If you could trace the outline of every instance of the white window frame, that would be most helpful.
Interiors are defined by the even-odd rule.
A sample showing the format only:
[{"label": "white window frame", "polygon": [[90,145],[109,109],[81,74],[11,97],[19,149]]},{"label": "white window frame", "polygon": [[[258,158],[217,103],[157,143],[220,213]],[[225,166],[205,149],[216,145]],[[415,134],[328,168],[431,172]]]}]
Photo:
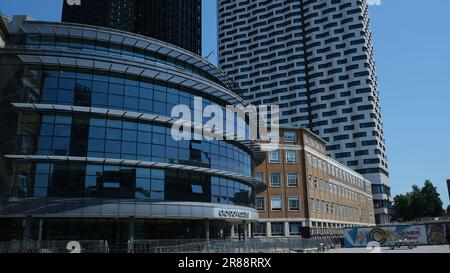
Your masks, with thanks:
[{"label": "white window frame", "polygon": [[[270,187],[275,188],[280,188],[282,184],[282,177],[281,173],[270,173],[269,177]],[[273,184],[273,180],[272,178],[276,176],[280,177],[279,178],[279,185],[275,185]]]},{"label": "white window frame", "polygon": [[[278,149],[277,151],[273,151],[269,152],[269,163],[280,163],[280,152]],[[277,159],[273,159],[272,156],[273,155],[277,155]]]},{"label": "white window frame", "polygon": [[[297,162],[297,151],[293,150],[286,150],[285,155],[286,159],[286,163],[289,164],[296,164]],[[290,158],[290,155],[294,155],[293,158]],[[290,160],[290,159],[294,159],[295,160]]]},{"label": "white window frame", "polygon": [[[282,196],[272,196],[271,199],[270,205],[271,207],[270,206],[271,211],[283,211],[283,200]],[[279,199],[280,201],[280,209],[274,209],[273,205],[274,203],[274,199]]]},{"label": "white window frame", "polygon": [[[299,211],[301,210],[300,197],[298,196],[289,196],[288,199],[288,211]],[[291,208],[290,203],[291,200],[294,200],[298,202],[298,208]]]},{"label": "white window frame", "polygon": [[262,200],[263,204],[263,207],[261,208],[260,209],[257,205],[256,208],[258,211],[263,211],[267,210],[264,208],[266,208],[265,203],[265,197],[256,197],[256,205],[258,204],[257,200],[260,199],[258,200]]},{"label": "white window frame", "polygon": [[265,184],[264,177],[264,173],[262,172],[256,172],[255,175],[255,180],[256,178],[259,182],[258,178],[258,174],[261,174],[261,178],[260,182]]},{"label": "white window frame", "polygon": [[[287,176],[287,186],[290,187],[299,187],[299,175],[296,173],[288,173]],[[290,182],[290,178],[294,177],[295,175],[296,184],[294,185],[290,185],[289,180]]]},{"label": "white window frame", "polygon": [[284,138],[285,142],[290,143],[295,143],[297,141],[297,137],[295,132],[291,132],[287,131],[288,132],[284,132]]}]

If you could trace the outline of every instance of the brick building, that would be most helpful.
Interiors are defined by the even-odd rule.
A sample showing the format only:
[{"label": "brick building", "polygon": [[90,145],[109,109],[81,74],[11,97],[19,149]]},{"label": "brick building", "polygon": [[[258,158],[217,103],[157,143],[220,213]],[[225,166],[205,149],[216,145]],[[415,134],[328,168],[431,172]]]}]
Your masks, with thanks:
[{"label": "brick building", "polygon": [[262,148],[266,151],[266,159],[260,164],[256,166],[256,178],[267,184],[268,189],[257,196],[256,204],[261,220],[259,224],[254,225],[254,236],[288,236],[297,235],[308,236],[337,234],[342,227],[357,226],[370,226],[375,225],[374,211],[371,188],[371,182],[356,172],[327,156],[325,141],[308,130],[299,127],[283,126],[280,129],[280,145],[275,149],[266,145],[262,144]]}]

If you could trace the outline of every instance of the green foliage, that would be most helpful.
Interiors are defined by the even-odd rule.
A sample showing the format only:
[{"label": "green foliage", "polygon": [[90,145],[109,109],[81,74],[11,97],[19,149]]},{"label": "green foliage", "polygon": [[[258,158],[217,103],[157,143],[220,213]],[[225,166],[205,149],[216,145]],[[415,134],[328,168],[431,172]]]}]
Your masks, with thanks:
[{"label": "green foliage", "polygon": [[410,193],[408,193],[404,195],[403,194],[395,196],[394,200],[394,204],[393,207],[395,211],[397,218],[409,218],[408,213],[409,215],[409,209],[411,202],[411,197]]},{"label": "green foliage", "polygon": [[422,188],[419,188],[416,184],[412,188],[412,192],[408,193],[404,195],[397,195],[394,199],[394,208],[397,219],[411,220],[416,218],[427,217],[438,217],[442,216],[446,213],[443,208],[443,204],[440,198],[440,194],[438,193],[437,189],[430,180],[426,180]]}]

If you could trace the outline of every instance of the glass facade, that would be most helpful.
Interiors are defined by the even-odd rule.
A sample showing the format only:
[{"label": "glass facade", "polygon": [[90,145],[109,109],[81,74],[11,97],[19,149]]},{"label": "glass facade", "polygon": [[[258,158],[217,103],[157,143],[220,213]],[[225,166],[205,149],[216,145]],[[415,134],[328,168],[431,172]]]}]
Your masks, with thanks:
[{"label": "glass facade", "polygon": [[83,4],[78,6],[74,5],[69,5],[64,1],[62,16],[62,22],[70,22],[114,28],[147,36],[173,44],[186,49],[196,54],[201,54],[201,0],[191,0],[187,1],[171,0],[90,0],[85,0]]},{"label": "glass facade", "polygon": [[18,183],[16,188],[10,188],[7,192],[15,192],[22,197],[45,197],[54,198],[58,197],[75,198],[134,199],[138,200],[161,201],[194,202],[202,202],[233,205],[252,206],[254,198],[251,186],[235,180],[194,172],[179,170],[167,170],[152,168],[141,168],[100,164],[89,164],[81,162],[67,162],[35,163],[28,163],[22,162],[16,165],[18,172],[14,174]]},{"label": "glass facade", "polygon": [[[0,87],[0,112],[3,129],[0,133],[1,146],[0,171],[0,199],[5,200],[0,207],[0,218],[14,209],[14,218],[39,217],[65,217],[70,212],[72,218],[80,217],[76,224],[91,224],[82,217],[135,217],[163,218],[168,214],[191,220],[183,226],[195,233],[184,237],[197,237],[204,233],[193,221],[209,219],[227,222],[214,216],[214,208],[248,209],[253,218],[258,217],[254,207],[255,194],[253,152],[242,143],[235,141],[173,140],[171,124],[172,109],[179,104],[188,106],[191,111],[191,121],[198,114],[203,115],[203,109],[209,105],[219,106],[226,117],[226,105],[243,101],[236,94],[224,87],[229,83],[220,78],[221,72],[200,58],[164,44],[126,33],[84,26],[26,21],[20,31],[11,35],[5,46],[18,51],[0,58],[0,70],[5,84]],[[235,117],[234,123],[224,122],[225,128],[249,133],[249,122]],[[67,220],[45,219],[43,234],[57,232],[59,223],[67,228]],[[34,55],[41,61],[20,60],[21,54]],[[211,222],[211,228],[224,233],[224,225]],[[76,203],[77,208],[67,208],[68,199]],[[83,63],[80,67],[69,62],[69,58]],[[38,201],[43,206],[29,214],[30,209],[34,209]],[[8,207],[9,198],[15,198],[18,202]],[[139,75],[131,71],[138,68],[146,72]],[[201,97],[202,110],[195,106]],[[174,232],[161,237],[176,237]],[[156,220],[149,222],[150,226],[158,225]],[[204,117],[203,124],[212,119]],[[167,65],[181,69],[168,69]],[[168,211],[175,206],[179,206],[172,212]],[[168,77],[150,76],[162,74]],[[118,229],[123,223],[115,223]],[[120,66],[126,70],[113,69]],[[169,225],[176,230],[174,222]],[[92,68],[84,65],[90,62]],[[162,232],[159,228],[154,234]],[[52,235],[48,238],[59,238]]]},{"label": "glass facade", "polygon": [[[107,237],[110,251],[119,252],[126,252],[127,248],[127,241],[129,238],[129,219],[87,218],[61,218],[57,219],[46,219],[44,223],[45,228],[41,232],[42,241],[88,240],[105,240]],[[134,220],[134,237],[143,240],[157,240],[162,238],[181,239],[204,239],[205,227],[203,221],[195,220],[185,220],[167,219],[165,220],[139,219]],[[23,220],[18,218],[8,219],[0,219],[0,241],[15,240],[22,240]],[[210,226],[210,237],[216,239],[222,239],[230,236],[231,230],[231,225],[221,221],[211,221]],[[39,235],[39,219],[34,219],[31,224],[32,238],[37,238]]]},{"label": "glass facade", "polygon": [[[220,107],[223,113],[227,113],[226,102],[217,98],[213,98],[194,89],[186,89],[167,83],[148,81],[111,73],[103,73],[83,70],[63,69],[43,69],[31,67],[25,67],[21,83],[23,86],[20,100],[15,102],[29,102],[46,104],[69,105],[112,109],[159,115],[170,117],[173,109],[176,105],[185,105],[194,110],[195,98],[202,98],[202,105],[203,109],[210,105],[216,105]],[[249,127],[247,123],[237,117],[234,126],[234,130],[243,130],[249,136]],[[231,123],[224,123],[225,128],[231,129]],[[203,123],[208,122],[210,118],[204,117]],[[193,120],[195,112],[193,110],[191,120]]]},{"label": "glass facade", "polygon": [[189,73],[198,75],[225,87],[223,83],[206,72],[188,63],[181,62],[170,57],[161,55],[144,49],[137,49],[129,45],[124,45],[97,41],[93,39],[80,38],[76,39],[65,36],[56,36],[36,35],[24,37],[20,35],[15,37],[15,38],[29,48],[36,48],[52,50],[59,50],[63,49],[74,50],[82,50],[82,52],[99,54],[145,62],[161,64],[176,68],[181,69]]},{"label": "glass facade", "polygon": [[24,113],[18,125],[17,141],[21,154],[38,155],[87,157],[135,160],[190,165],[238,173],[248,176],[252,176],[252,164],[251,155],[237,145],[230,142],[216,140],[212,141],[203,141],[189,140],[176,141],[172,138],[171,128],[164,125],[146,122],[103,117],[90,114],[80,114]]}]

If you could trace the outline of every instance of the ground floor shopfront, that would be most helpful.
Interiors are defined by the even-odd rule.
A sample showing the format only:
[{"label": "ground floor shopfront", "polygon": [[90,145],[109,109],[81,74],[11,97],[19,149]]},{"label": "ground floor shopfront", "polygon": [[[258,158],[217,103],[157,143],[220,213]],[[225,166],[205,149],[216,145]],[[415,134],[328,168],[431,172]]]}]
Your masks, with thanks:
[{"label": "ground floor shopfront", "polygon": [[15,204],[10,203],[3,206],[4,215],[0,215],[0,241],[81,241],[92,240],[107,241],[109,245],[124,244],[130,241],[139,240],[185,240],[189,239],[198,240],[238,238],[246,238],[251,237],[251,223],[258,221],[258,213],[254,208],[221,204],[186,202],[144,202],[116,200],[89,200],[75,199],[62,201],[58,200],[48,200],[44,201],[34,200],[29,200]]},{"label": "ground floor shopfront", "polygon": [[[150,219],[118,218],[42,218],[29,217],[25,218],[0,218],[0,241],[24,240],[43,241],[60,241],[75,240],[79,241],[96,240],[107,240],[110,244],[125,243],[130,240],[168,240],[203,239],[224,239],[242,236],[248,231],[248,223],[237,221],[231,222],[224,220],[210,220]],[[247,237],[252,234],[247,233]]]}]

